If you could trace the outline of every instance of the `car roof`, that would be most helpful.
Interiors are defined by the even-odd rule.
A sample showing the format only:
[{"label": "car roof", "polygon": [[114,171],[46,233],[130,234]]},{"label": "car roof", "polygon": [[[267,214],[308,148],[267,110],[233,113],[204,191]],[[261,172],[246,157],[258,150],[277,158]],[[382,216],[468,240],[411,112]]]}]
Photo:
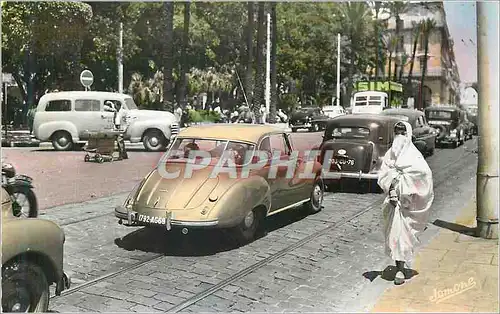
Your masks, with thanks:
[{"label": "car roof", "polygon": [[409,117],[412,120],[424,115],[424,113],[420,111],[415,109],[401,108],[394,108],[392,109],[387,109],[383,111],[382,112],[383,115],[389,115],[393,116],[400,115]]},{"label": "car roof", "polygon": [[257,143],[262,136],[272,133],[285,133],[284,130],[272,125],[244,124],[213,124],[211,125],[201,125],[188,127],[179,133],[178,137],[185,137],[222,139],[227,140]]},{"label": "car roof", "polygon": [[126,94],[120,93],[107,92],[97,91],[63,91],[59,92],[53,92],[44,94],[40,99],[51,101],[49,100],[59,99],[67,97],[69,98],[80,97],[96,97],[107,98],[105,97],[112,98],[131,98],[131,96]]},{"label": "car roof", "polygon": [[340,122],[347,121],[345,122],[357,121],[364,122],[368,124],[371,123],[378,122],[385,123],[389,122],[400,121],[400,119],[399,118],[388,115],[374,114],[348,114],[350,115],[345,115],[336,117],[328,121],[330,123]]},{"label": "car roof", "polygon": [[424,109],[425,110],[437,110],[450,111],[454,111],[461,110],[460,108],[453,106],[431,106]]}]

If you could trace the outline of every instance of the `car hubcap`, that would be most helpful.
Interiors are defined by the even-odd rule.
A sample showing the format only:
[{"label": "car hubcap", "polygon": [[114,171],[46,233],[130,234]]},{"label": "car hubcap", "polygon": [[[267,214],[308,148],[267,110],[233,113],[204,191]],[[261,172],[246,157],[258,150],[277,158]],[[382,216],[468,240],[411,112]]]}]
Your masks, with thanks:
[{"label": "car hubcap", "polygon": [[13,204],[12,204],[14,216],[27,218],[29,215],[30,205],[28,199],[25,194],[19,193],[13,193],[12,198]]},{"label": "car hubcap", "polygon": [[68,140],[65,136],[61,136],[57,141],[59,145],[63,146],[67,145],[69,141]]},{"label": "car hubcap", "polygon": [[254,221],[254,215],[253,211],[250,211],[245,218],[244,223],[246,228],[250,228],[253,225]]},{"label": "car hubcap", "polygon": [[312,200],[315,207],[317,207],[321,205],[323,196],[322,190],[320,185],[318,184],[316,184],[313,191]]},{"label": "car hubcap", "polygon": [[157,146],[159,143],[159,139],[156,137],[151,137],[149,141],[150,145],[153,146]]},{"label": "car hubcap", "polygon": [[3,303],[4,304],[3,309],[9,312],[28,312],[30,307],[30,294],[26,287],[16,287],[12,294],[8,295]]}]

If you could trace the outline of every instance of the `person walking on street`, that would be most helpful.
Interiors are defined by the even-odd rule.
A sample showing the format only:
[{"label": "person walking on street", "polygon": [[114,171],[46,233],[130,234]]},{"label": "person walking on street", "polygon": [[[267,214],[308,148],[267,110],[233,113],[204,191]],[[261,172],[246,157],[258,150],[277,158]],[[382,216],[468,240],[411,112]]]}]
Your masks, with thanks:
[{"label": "person walking on street", "polygon": [[119,159],[128,159],[128,154],[127,154],[123,135],[126,131],[127,125],[122,130],[122,121],[126,119],[126,114],[125,110],[121,106],[118,101],[116,104],[110,101],[106,101],[105,105],[114,113],[113,122],[115,131],[119,131],[117,138],[117,143],[119,155]]},{"label": "person walking on street", "polygon": [[432,172],[424,158],[412,142],[412,128],[408,122],[398,122],[395,127],[395,136],[391,147],[384,156],[378,179],[378,184],[387,196],[383,204],[384,215],[385,253],[395,261],[397,271],[394,283],[398,285],[404,283],[407,275],[403,264],[412,262],[415,248],[420,243],[416,235],[425,230],[434,198]]}]

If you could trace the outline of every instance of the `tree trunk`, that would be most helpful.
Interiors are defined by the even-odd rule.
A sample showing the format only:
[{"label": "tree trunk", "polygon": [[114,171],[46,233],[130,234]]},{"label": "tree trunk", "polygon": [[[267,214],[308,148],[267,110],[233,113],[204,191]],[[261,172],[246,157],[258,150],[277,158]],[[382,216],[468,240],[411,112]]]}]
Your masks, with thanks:
[{"label": "tree trunk", "polygon": [[173,111],[173,102],[174,98],[173,91],[173,60],[174,50],[173,41],[174,35],[173,30],[174,2],[163,2],[163,20],[164,26],[165,36],[163,44],[163,52],[162,57],[163,65],[163,74],[164,78],[163,87],[163,110],[168,111]]},{"label": "tree trunk", "polygon": [[253,102],[253,53],[254,29],[254,2],[248,2],[247,9],[248,14],[246,38],[246,48],[247,52],[246,59],[246,71],[244,79],[244,91],[249,107]]},{"label": "tree trunk", "polygon": [[420,104],[419,108],[424,110],[424,106],[423,99],[424,98],[423,91],[425,77],[427,69],[427,65],[429,40],[430,33],[428,32],[424,34],[424,50],[424,62],[421,75],[420,90]]},{"label": "tree trunk", "polygon": [[277,20],[276,9],[277,3],[273,2],[271,5],[271,41],[270,64],[270,91],[271,95],[269,118],[269,123],[276,123],[276,118],[278,102],[277,83],[277,27]]},{"label": "tree trunk", "polygon": [[265,2],[258,2],[258,17],[257,40],[257,47],[256,66],[257,70],[255,84],[255,92],[253,104],[252,108],[256,121],[260,121],[261,116],[260,111],[261,106],[265,105],[265,75],[266,67],[264,53],[266,38],[266,25],[265,6]]},{"label": "tree trunk", "polygon": [[376,46],[375,50],[376,54],[375,75],[375,81],[378,81],[379,67],[379,38],[378,23],[378,19],[380,8],[380,2],[376,1],[375,4],[375,36]]},{"label": "tree trunk", "polygon": [[179,80],[180,83],[178,91],[178,101],[182,108],[186,107],[187,97],[187,84],[188,82],[187,77],[187,73],[189,70],[189,66],[188,62],[187,53],[189,42],[189,35],[190,13],[190,2],[184,2],[184,14],[183,37],[181,57],[181,72]]},{"label": "tree trunk", "polygon": [[407,80],[407,84],[410,85],[411,83],[414,66],[415,57],[418,43],[418,41],[420,34],[418,33],[416,33],[413,44],[412,54],[411,56],[410,67]]},{"label": "tree trunk", "polygon": [[387,78],[390,82],[391,77],[392,63],[392,59],[393,53],[391,50],[389,54],[389,59],[388,74]]},{"label": "tree trunk", "polygon": [[[404,66],[405,62],[401,61],[401,63],[399,69],[399,74],[398,76],[400,77],[396,80],[401,83],[402,81],[402,77],[404,70]],[[402,58],[401,60],[403,60]]]},{"label": "tree trunk", "polygon": [[[396,21],[395,36],[396,40],[395,53],[395,57],[394,76],[394,81],[397,81],[397,72],[399,60],[401,60],[402,59],[398,59],[399,48],[400,42],[401,44],[400,31],[400,25],[399,21],[400,21],[399,15],[396,15]],[[391,80],[390,76],[389,79],[390,80]]]}]

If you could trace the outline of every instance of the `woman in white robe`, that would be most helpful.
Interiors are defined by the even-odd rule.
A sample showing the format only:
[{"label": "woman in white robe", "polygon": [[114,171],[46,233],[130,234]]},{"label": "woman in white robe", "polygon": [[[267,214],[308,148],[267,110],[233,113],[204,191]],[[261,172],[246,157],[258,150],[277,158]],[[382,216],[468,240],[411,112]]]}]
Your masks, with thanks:
[{"label": "woman in white robe", "polygon": [[395,284],[404,284],[405,277],[404,264],[412,261],[415,247],[420,243],[416,235],[425,229],[434,197],[432,172],[424,158],[412,142],[412,129],[410,124],[406,122],[399,122],[395,129],[395,136],[392,146],[386,153],[379,173],[378,184],[387,196],[384,202],[385,242],[385,250],[387,255],[396,262],[397,272],[395,279]]}]

